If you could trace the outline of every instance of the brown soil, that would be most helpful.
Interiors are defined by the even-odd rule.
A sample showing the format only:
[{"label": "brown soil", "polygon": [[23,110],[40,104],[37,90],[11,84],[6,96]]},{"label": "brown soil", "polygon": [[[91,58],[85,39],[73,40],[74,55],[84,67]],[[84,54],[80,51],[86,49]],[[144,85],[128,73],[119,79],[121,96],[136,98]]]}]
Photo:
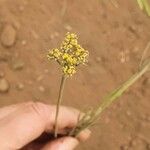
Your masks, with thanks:
[{"label": "brown soil", "polygon": [[[1,39],[0,48],[0,77],[6,80],[4,84],[3,91],[0,95],[0,106],[26,101],[40,101],[48,103],[55,103],[57,98],[60,75],[59,69],[55,63],[49,63],[45,57],[47,50],[58,46],[67,31],[75,32],[79,35],[79,39],[83,46],[90,51],[90,58],[88,67],[81,68],[79,72],[68,81],[65,90],[64,100],[63,104],[75,107],[79,109],[83,109],[94,106],[100,102],[101,98],[124,81],[137,70],[141,56],[146,45],[150,38],[150,18],[140,11],[135,0],[118,0],[118,8],[113,5],[109,0],[77,0],[73,1],[65,0],[0,0],[0,35]],[[147,74],[137,83],[121,98],[102,114],[101,119],[97,125],[93,128],[93,132],[91,138],[87,142],[80,145],[77,149],[96,150],[150,150],[150,102],[149,100],[150,94],[149,90],[150,86],[150,81]]]}]

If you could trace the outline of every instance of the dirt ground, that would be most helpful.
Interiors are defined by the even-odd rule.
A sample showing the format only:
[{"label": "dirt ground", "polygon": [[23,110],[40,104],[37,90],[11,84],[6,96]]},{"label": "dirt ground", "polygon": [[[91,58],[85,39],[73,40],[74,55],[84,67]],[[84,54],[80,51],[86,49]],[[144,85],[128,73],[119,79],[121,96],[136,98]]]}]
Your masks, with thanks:
[{"label": "dirt ground", "polygon": [[[131,76],[138,68],[141,56],[146,45],[150,39],[150,18],[140,11],[135,0],[116,0],[118,4],[113,4],[108,0],[77,0],[73,1],[69,0],[0,0],[0,82],[0,106],[27,101],[40,101],[48,103],[54,103],[56,102],[60,80],[60,71],[55,63],[51,63],[47,61],[46,56],[47,50],[58,46],[67,31],[78,33],[79,40],[83,47],[89,50],[90,54],[89,63],[87,67],[81,67],[77,74],[67,81],[65,91],[63,104],[75,107],[81,110],[96,105],[101,102],[101,98]],[[150,91],[149,93],[150,83],[149,74],[147,74],[137,83],[121,98],[102,114],[99,122],[92,130],[92,137],[86,142],[81,144],[76,150],[150,150]]]}]

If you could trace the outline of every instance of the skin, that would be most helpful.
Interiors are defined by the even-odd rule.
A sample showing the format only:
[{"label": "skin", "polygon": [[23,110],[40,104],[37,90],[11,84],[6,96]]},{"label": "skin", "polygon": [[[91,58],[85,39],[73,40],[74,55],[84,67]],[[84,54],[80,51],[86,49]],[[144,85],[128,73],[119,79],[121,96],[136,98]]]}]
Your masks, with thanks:
[{"label": "skin", "polygon": [[54,124],[56,108],[54,105],[48,105],[38,102],[27,102],[29,103],[24,103],[8,106],[1,108],[0,109],[0,149],[3,150],[15,150],[19,149],[24,150],[72,150],[80,143],[78,142],[84,141],[89,137],[90,133],[89,129],[84,131],[76,138],[65,136],[66,132],[67,134],[68,129],[71,129],[76,125],[78,116],[79,116],[79,111],[73,108],[61,106],[60,111],[58,125],[58,132],[61,136],[55,140],[52,135],[54,131]]}]

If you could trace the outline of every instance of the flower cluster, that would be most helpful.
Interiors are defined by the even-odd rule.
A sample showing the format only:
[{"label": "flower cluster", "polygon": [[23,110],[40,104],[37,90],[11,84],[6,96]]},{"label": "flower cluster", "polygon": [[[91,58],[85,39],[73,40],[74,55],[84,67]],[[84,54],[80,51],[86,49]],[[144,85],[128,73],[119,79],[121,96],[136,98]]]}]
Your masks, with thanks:
[{"label": "flower cluster", "polygon": [[76,67],[80,65],[81,64],[85,64],[87,61],[89,53],[83,48],[79,45],[77,39],[78,39],[76,34],[71,33],[67,33],[66,36],[59,49],[53,49],[49,51],[47,57],[49,60],[53,59],[58,62],[61,66],[62,68],[63,74],[67,76],[72,76],[75,72],[76,74]]}]

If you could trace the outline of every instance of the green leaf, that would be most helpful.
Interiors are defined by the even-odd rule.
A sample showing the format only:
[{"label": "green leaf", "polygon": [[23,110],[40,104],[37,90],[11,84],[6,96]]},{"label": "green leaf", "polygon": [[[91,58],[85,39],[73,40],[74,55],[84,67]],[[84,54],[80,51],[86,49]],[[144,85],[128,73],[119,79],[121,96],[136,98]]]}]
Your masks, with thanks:
[{"label": "green leaf", "polygon": [[145,0],[145,10],[147,13],[149,17],[150,15],[150,6],[148,0]]},{"label": "green leaf", "polygon": [[148,0],[137,0],[138,6],[139,4],[140,9],[146,12],[149,17],[150,15],[150,4]]},{"label": "green leaf", "polygon": [[144,6],[142,0],[137,0],[138,3],[141,10],[142,9],[143,11]]}]

